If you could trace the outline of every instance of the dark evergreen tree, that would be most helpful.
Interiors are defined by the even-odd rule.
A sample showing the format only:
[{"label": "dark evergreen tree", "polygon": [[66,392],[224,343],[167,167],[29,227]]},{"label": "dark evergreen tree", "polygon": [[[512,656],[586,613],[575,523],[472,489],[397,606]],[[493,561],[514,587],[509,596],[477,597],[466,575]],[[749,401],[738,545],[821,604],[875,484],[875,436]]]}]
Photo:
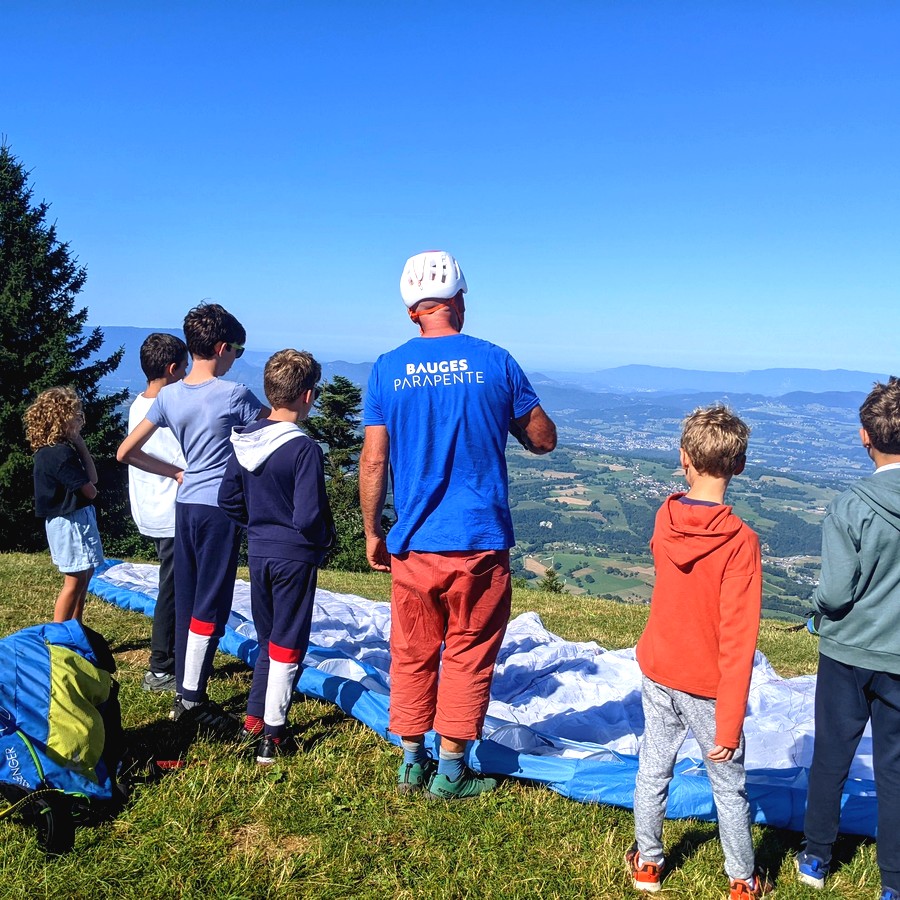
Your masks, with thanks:
[{"label": "dark evergreen tree", "polygon": [[305,425],[307,432],[317,441],[327,445],[325,464],[327,491],[337,530],[337,543],[325,563],[326,567],[349,571],[369,571],[369,566],[365,552],[365,540],[362,517],[359,501],[358,459],[362,444],[360,432],[362,397],[361,389],[343,376],[335,375],[332,381],[324,383],[317,404],[318,414],[307,419]]},{"label": "dark evergreen tree", "polygon": [[361,389],[344,376],[335,375],[332,381],[324,383],[316,406],[319,413],[306,419],[306,429],[314,440],[327,445],[326,464],[326,476],[332,479],[341,480],[355,470],[362,444],[360,432],[362,399]]},{"label": "dark evergreen tree", "polygon": [[541,590],[557,594],[563,593],[564,587],[564,583],[554,566],[546,569],[544,574],[536,586]]},{"label": "dark evergreen tree", "polygon": [[47,546],[40,521],[34,518],[31,450],[26,441],[22,415],[39,392],[56,385],[70,385],[81,396],[86,416],[85,439],[98,467],[100,493],[97,502],[101,532],[107,552],[115,552],[118,538],[133,531],[127,511],[126,469],[115,462],[115,449],[125,434],[122,418],[115,409],[127,399],[127,392],[103,396],[98,382],[120,364],[122,348],[105,358],[98,357],[104,338],[98,327],[85,334],[87,308],[75,309],[75,299],[86,281],[86,270],[57,237],[55,224],[47,222],[48,203],[34,201],[26,170],[5,144],[0,151],[0,374],[0,550],[37,550]]}]

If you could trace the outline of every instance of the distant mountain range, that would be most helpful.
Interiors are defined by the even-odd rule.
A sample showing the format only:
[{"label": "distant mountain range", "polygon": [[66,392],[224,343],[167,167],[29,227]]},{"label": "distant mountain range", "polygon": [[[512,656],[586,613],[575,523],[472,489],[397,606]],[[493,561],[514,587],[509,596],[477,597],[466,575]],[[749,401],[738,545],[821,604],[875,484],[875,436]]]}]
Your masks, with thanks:
[{"label": "distant mountain range", "polygon": [[[682,419],[692,408],[724,401],[744,417],[752,429],[749,458],[752,464],[791,473],[826,479],[856,477],[871,465],[859,446],[857,409],[874,381],[886,379],[882,374],[840,370],[772,369],[742,373],[701,371],[634,365],[585,374],[561,372],[528,373],[544,407],[557,423],[562,444],[624,454],[652,453],[674,458]],[[120,367],[101,383],[110,392],[127,388],[133,397],[143,389],[145,383],[139,364],[139,346],[153,329],[113,326],[102,327],[105,335],[104,354],[122,346],[126,350]],[[248,349],[226,377],[245,384],[263,400],[263,369],[271,351]],[[372,363],[322,362],[324,381],[341,374],[365,390]],[[159,329],[181,336],[179,328]]]},{"label": "distant mountain range", "polygon": [[868,392],[875,380],[884,381],[888,375],[839,369],[829,370],[777,368],[739,372],[706,371],[638,365],[628,365],[589,373],[548,372],[532,376],[533,381],[577,386],[590,391],[620,393],[650,392],[654,393],[723,392],[750,394],[777,397],[796,392],[818,393],[852,391]]},{"label": "distant mountain range", "polygon": [[[552,392],[557,406],[567,396],[578,408],[592,407],[607,408],[628,402],[624,397],[597,397],[604,394],[623,395],[646,393],[663,395],[710,394],[720,398],[727,394],[746,394],[769,397],[787,397],[798,392],[817,394],[853,392],[855,397],[846,401],[858,404],[855,393],[868,393],[874,381],[887,379],[887,374],[855,371],[778,368],[737,372],[718,372],[639,365],[628,365],[586,373],[551,371],[529,373],[529,377],[543,398]],[[146,336],[155,331],[169,332],[183,338],[182,329],[162,327],[154,329],[122,326],[101,326],[105,337],[104,354],[122,346],[126,351],[119,369],[105,380],[104,387],[112,391],[125,388],[138,393],[145,384],[139,362],[139,348]],[[246,384],[261,396],[263,368],[272,351],[248,349],[235,364],[228,377]],[[364,388],[373,363],[352,363],[338,360],[322,363],[325,381],[338,373]],[[827,405],[832,406],[838,398],[830,397]]]}]

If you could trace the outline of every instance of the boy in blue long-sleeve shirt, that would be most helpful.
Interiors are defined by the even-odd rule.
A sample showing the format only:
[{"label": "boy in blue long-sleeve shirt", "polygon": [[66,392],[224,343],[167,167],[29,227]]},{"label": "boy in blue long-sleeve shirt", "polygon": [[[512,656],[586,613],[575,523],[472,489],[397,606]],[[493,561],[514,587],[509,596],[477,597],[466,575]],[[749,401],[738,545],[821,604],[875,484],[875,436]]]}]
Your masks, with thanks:
[{"label": "boy in blue long-sleeve shirt", "polygon": [[298,421],[306,418],[317,396],[321,367],[309,353],[289,349],[276,352],[265,365],[264,390],[273,408],[268,418],[232,430],[233,455],[228,463],[218,494],[219,505],[228,517],[248,528],[251,607],[259,644],[244,728],[247,733],[261,735],[257,750],[257,763],[264,765],[274,762],[286,730],[286,720],[299,670],[308,645],[319,564],[334,541],[333,519],[325,489],[323,453],[319,446],[298,427]]},{"label": "boy in blue long-sleeve shirt", "polygon": [[821,889],[830,867],[832,845],[838,832],[842,791],[857,747],[867,723],[871,719],[874,775],[878,800],[877,853],[882,883],[881,900],[900,900],[900,635],[896,626],[900,615],[900,380],[892,378],[885,384],[877,383],[860,408],[860,440],[876,468],[873,475],[856,483],[832,502],[823,524],[822,573],[813,599],[819,614],[820,653],[815,703],[815,737],[804,828],[806,843],[796,860],[800,881]]}]

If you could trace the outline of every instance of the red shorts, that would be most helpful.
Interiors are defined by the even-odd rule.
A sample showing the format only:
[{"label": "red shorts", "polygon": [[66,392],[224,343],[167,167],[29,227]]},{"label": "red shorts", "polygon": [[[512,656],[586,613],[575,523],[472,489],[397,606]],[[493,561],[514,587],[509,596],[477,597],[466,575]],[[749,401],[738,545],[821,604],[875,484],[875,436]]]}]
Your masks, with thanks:
[{"label": "red shorts", "polygon": [[461,740],[479,738],[488,706],[493,670],[509,618],[511,601],[511,585],[508,550],[433,553],[412,551],[392,557],[391,690],[389,730],[402,736],[417,736],[434,728],[440,735]]}]

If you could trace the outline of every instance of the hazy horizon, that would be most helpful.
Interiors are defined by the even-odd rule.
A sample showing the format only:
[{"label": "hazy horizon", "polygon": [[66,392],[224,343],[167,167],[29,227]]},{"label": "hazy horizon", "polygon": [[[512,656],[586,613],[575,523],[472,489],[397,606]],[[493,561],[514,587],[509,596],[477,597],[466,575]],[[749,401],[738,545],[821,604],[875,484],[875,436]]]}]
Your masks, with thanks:
[{"label": "hazy horizon", "polygon": [[[615,364],[579,365],[565,361],[557,361],[541,365],[534,363],[526,357],[517,357],[518,362],[528,371],[538,371],[544,374],[553,373],[591,374],[608,370],[631,367],[645,367],[711,373],[744,374],[782,369],[828,373],[833,372],[842,372],[883,377],[893,374],[895,370],[879,372],[875,369],[835,365],[826,367],[778,365],[738,368],[721,366],[709,368],[686,364],[632,361]],[[378,355],[392,349],[395,345],[385,345],[368,356],[337,350],[329,350],[299,342],[285,343],[283,334],[281,342],[265,346],[253,341],[253,335],[248,334],[247,351],[251,353],[273,353],[288,346],[305,349],[313,353],[320,362],[344,362],[356,365],[374,363]],[[143,331],[168,331],[182,336],[181,325],[129,325],[90,322],[85,329],[99,327],[103,330],[114,328],[131,328]],[[109,338],[105,336],[104,351],[114,349]],[[476,337],[492,340],[489,336],[475,334]],[[406,339],[416,336],[413,330]],[[467,327],[465,333],[471,333]]]}]

